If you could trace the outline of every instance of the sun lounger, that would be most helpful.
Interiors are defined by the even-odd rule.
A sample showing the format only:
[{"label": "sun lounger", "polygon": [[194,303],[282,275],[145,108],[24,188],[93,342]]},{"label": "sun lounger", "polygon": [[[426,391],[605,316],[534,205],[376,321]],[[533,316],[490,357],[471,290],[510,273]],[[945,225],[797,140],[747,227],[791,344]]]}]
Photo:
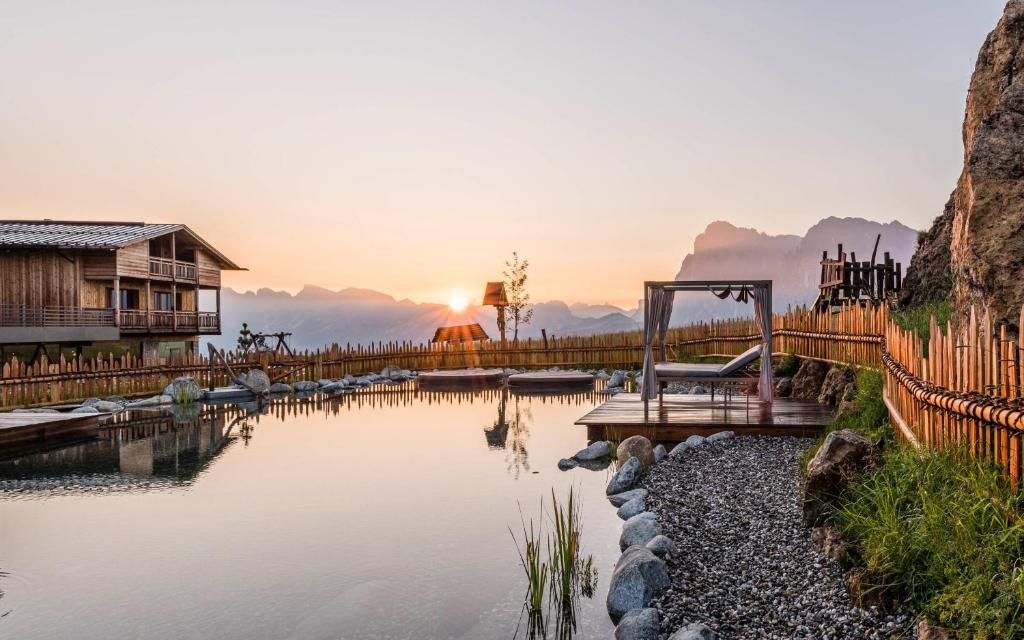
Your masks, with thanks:
[{"label": "sun lounger", "polygon": [[656,363],[655,369],[659,385],[659,396],[661,396],[666,385],[671,382],[701,382],[710,384],[713,399],[715,385],[743,382],[753,377],[747,368],[761,356],[762,345],[757,345],[739,355],[729,362],[722,364]]}]

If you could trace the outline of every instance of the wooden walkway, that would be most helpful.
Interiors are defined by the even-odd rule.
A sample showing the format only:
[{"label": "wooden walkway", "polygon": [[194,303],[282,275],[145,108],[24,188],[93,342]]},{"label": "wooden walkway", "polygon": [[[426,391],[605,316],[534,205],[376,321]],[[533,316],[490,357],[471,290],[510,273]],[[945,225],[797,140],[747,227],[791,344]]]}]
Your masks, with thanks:
[{"label": "wooden walkway", "polygon": [[780,435],[811,436],[820,433],[832,420],[831,409],[813,401],[779,398],[768,408],[741,395],[734,396],[728,404],[718,397],[712,402],[710,395],[678,395],[666,394],[660,405],[657,400],[649,401],[647,416],[640,394],[617,394],[578,420],[576,424],[588,427],[588,438],[599,439],[606,437],[608,433],[620,438],[638,434],[650,436],[653,432],[659,441],[681,441],[692,435],[709,435],[718,431],[731,430],[740,435]]},{"label": "wooden walkway", "polygon": [[18,451],[28,448],[96,436],[102,414],[40,413],[0,413],[0,455],[5,455],[13,451]]}]

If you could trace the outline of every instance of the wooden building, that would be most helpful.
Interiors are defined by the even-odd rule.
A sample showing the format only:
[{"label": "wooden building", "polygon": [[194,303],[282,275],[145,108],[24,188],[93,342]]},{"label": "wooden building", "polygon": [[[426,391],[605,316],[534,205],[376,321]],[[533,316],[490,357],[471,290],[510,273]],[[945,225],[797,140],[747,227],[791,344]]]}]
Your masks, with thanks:
[{"label": "wooden building", "polygon": [[[0,344],[54,344],[81,346],[106,341],[138,339],[143,358],[159,354],[160,343],[172,342],[195,348],[198,335],[221,333],[220,312],[221,271],[242,269],[184,225],[109,222],[7,221],[0,221]],[[213,293],[200,296],[205,289]]]},{"label": "wooden building", "polygon": [[431,343],[449,343],[453,344],[457,343],[489,340],[489,337],[479,323],[471,323],[473,324],[446,326],[437,328]]}]

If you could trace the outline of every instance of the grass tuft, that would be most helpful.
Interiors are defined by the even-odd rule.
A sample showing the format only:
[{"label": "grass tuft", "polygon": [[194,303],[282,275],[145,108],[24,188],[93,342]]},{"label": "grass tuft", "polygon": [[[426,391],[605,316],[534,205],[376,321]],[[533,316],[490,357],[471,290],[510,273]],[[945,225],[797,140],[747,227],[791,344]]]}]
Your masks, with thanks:
[{"label": "grass tuft", "polygon": [[944,328],[951,317],[952,309],[949,300],[931,302],[918,306],[893,311],[892,318],[897,325],[904,329],[913,331],[919,335],[923,341],[926,349],[930,334],[930,319],[934,315],[939,326]]}]

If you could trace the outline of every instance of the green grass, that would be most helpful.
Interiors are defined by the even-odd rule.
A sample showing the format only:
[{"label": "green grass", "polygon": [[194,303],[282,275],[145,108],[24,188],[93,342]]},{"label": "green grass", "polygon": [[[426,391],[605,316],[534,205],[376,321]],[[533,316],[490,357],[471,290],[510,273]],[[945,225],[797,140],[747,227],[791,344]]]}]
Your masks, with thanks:
[{"label": "green grass", "polygon": [[915,331],[922,339],[927,349],[927,342],[930,336],[930,319],[934,315],[940,327],[945,327],[951,316],[951,303],[947,300],[926,303],[919,306],[897,310],[892,313],[892,320],[903,329]]},{"label": "green grass", "polygon": [[791,377],[798,371],[800,364],[799,360],[793,353],[788,353],[780,359],[779,363],[775,365],[773,372],[775,377]]},{"label": "green grass", "polygon": [[963,451],[925,452],[895,445],[885,451],[884,464],[846,492],[838,504],[835,516],[836,524],[846,538],[855,542],[874,585],[883,590],[887,598],[905,605],[958,632],[958,638],[1024,638],[1024,527],[1021,522],[1022,496],[1008,485],[997,469],[969,458]]},{"label": "green grass", "polygon": [[877,444],[885,444],[891,439],[892,427],[888,419],[888,411],[882,399],[883,378],[881,373],[866,369],[859,369],[856,376],[856,392],[853,400],[854,406],[853,410],[838,417],[805,453],[802,460],[802,467],[806,472],[806,466],[830,432],[845,429],[852,429]]}]

